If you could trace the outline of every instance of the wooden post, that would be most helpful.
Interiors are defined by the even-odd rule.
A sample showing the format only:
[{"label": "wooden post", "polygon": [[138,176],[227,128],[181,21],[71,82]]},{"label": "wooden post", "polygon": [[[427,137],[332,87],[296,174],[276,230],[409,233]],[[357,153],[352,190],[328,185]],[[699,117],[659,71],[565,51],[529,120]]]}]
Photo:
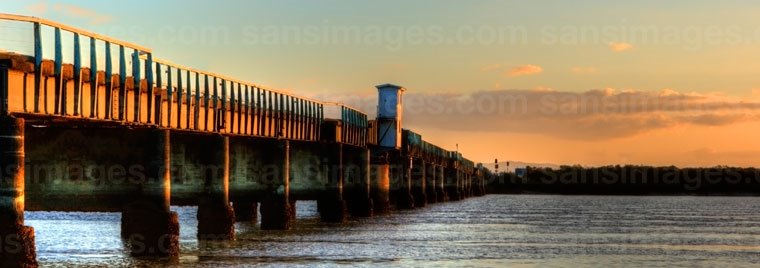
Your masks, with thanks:
[{"label": "wooden post", "polygon": [[137,50],[133,51],[132,63],[132,71],[134,98],[134,102],[133,107],[134,111],[133,122],[140,122],[141,114],[141,79],[139,51]]},{"label": "wooden post", "polygon": [[182,128],[182,116],[181,118],[182,110],[182,104],[183,84],[182,76],[181,75],[182,73],[180,68],[177,68],[176,75],[177,73],[177,88],[176,92],[177,106],[177,114],[176,118],[177,122],[176,127],[178,128]]},{"label": "wooden post", "polygon": [[156,86],[159,90],[159,94],[157,96],[156,94],[155,109],[155,123],[160,126],[164,125],[163,124],[162,115],[163,97],[160,91],[163,86],[163,77],[160,63],[156,63]]},{"label": "wooden post", "polygon": [[[80,36],[78,33],[74,33],[74,61],[73,70],[74,92],[74,102],[73,109],[74,109],[73,116],[80,116],[80,108],[81,82],[81,53]],[[64,100],[63,107],[66,107],[67,105]]]},{"label": "wooden post", "polygon": [[185,95],[186,97],[186,125],[185,129],[190,129],[191,127],[191,122],[192,100],[192,93],[191,78],[191,74],[190,70],[186,70],[186,79],[187,91]]},{"label": "wooden post", "polygon": [[39,22],[35,22],[34,25],[34,44],[35,54],[34,93],[34,113],[40,113],[39,105],[40,101],[40,92],[42,73],[41,69],[42,67],[43,52],[42,47],[41,30],[41,26]]},{"label": "wooden post", "polygon": [[62,76],[62,54],[61,33],[60,28],[55,28],[55,54],[54,77],[55,94],[54,99],[54,114],[62,114],[61,106],[62,90],[63,85]]},{"label": "wooden post", "polygon": [[172,71],[171,66],[167,66],[167,88],[166,86],[167,94],[167,126],[171,128],[172,124],[171,122],[172,120],[172,116],[173,96],[174,92],[172,80]]},{"label": "wooden post", "polygon": [[111,43],[106,41],[105,46],[105,92],[105,116],[104,114],[105,119],[112,119],[113,114],[112,112],[113,108],[112,105],[113,101],[112,96],[113,90],[112,86],[113,78],[112,66]]},{"label": "wooden post", "polygon": [[98,116],[98,99],[97,95],[98,91],[98,69],[97,60],[96,39],[92,37],[90,39],[90,94],[90,113],[89,117],[94,118]]},{"label": "wooden post", "polygon": [[152,117],[153,104],[154,92],[154,85],[153,66],[152,53],[148,53],[145,62],[145,72],[147,83],[147,113],[147,123],[150,124],[153,122]]},{"label": "wooden post", "polygon": [[118,100],[119,104],[118,109],[118,120],[121,121],[125,120],[126,95],[126,75],[127,77],[126,68],[126,62],[125,49],[123,45],[120,45],[119,50],[119,78],[120,82],[119,85]]}]

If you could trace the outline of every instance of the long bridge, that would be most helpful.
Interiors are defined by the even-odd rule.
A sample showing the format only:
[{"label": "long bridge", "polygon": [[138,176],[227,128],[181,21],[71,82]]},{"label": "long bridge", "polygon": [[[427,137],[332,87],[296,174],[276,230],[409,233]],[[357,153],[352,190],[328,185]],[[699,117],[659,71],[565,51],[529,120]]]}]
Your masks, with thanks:
[{"label": "long bridge", "polygon": [[3,236],[0,248],[0,267],[36,266],[33,228],[24,225],[24,210],[69,211],[121,211],[121,234],[133,256],[176,258],[179,254],[179,221],[169,205],[198,205],[198,239],[235,239],[234,221],[256,222],[260,213],[260,229],[287,230],[294,224],[296,200],[317,200],[321,221],[341,224],[349,217],[368,217],[395,209],[407,209],[484,194],[484,181],[491,173],[455,151],[449,151],[425,141],[420,134],[402,127],[402,103],[404,88],[392,84],[378,85],[378,115],[373,121],[363,112],[343,104],[330,103],[291,94],[210,72],[187,67],[156,58],[149,48],[39,18],[5,14],[0,14],[0,28],[12,28],[29,41],[18,46],[0,47],[0,159],[2,167],[0,190],[0,232]]}]

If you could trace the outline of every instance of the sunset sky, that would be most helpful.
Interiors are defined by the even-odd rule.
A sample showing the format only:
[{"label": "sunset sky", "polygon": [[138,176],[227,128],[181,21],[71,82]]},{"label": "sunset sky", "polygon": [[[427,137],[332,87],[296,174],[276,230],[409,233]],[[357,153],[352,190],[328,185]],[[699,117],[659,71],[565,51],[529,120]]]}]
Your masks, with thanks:
[{"label": "sunset sky", "polygon": [[156,57],[321,99],[344,101],[374,115],[377,84],[394,83],[407,87],[405,128],[414,129],[428,141],[453,150],[458,143],[460,151],[475,161],[491,162],[494,158],[544,163],[596,165],[629,163],[634,164],[693,166],[733,165],[754,167],[760,160],[760,73],[760,6],[754,1],[428,1],[227,1],[223,4],[210,1],[17,1],[0,2],[0,12],[42,17],[150,47]]}]

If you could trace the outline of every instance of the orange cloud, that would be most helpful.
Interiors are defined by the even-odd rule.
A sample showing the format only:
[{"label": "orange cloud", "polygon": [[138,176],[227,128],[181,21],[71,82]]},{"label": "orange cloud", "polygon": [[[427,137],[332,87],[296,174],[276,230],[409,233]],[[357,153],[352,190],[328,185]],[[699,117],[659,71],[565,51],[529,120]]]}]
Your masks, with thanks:
[{"label": "orange cloud", "polygon": [[502,65],[500,64],[488,64],[490,65],[483,66],[481,69],[482,72],[487,72],[498,69],[502,68]]},{"label": "orange cloud", "polygon": [[42,1],[37,3],[31,4],[26,6],[25,9],[31,13],[40,15],[46,13],[48,9],[48,5],[46,2]]},{"label": "orange cloud", "polygon": [[634,46],[631,44],[623,42],[612,42],[609,44],[609,48],[613,51],[616,52],[621,52],[629,50],[633,48]]},{"label": "orange cloud", "polygon": [[63,3],[58,3],[50,4],[45,1],[40,1],[26,6],[25,9],[37,15],[41,16],[45,15],[50,11],[69,17],[87,20],[91,24],[101,24],[110,22],[113,18],[111,16],[99,13],[96,11],[71,4]]},{"label": "orange cloud", "polygon": [[597,73],[598,69],[594,67],[573,67],[572,69],[571,67],[571,72],[577,74],[593,74]]},{"label": "orange cloud", "polygon": [[754,100],[760,100],[760,88],[752,88],[748,97]]},{"label": "orange cloud", "polygon": [[109,22],[112,20],[112,16],[101,14],[92,10],[69,4],[58,3],[53,6],[53,9],[64,14],[68,16],[73,17],[81,18],[89,20],[93,24],[100,24]]},{"label": "orange cloud", "polygon": [[506,75],[513,77],[538,74],[543,72],[543,68],[539,66],[535,65],[523,65],[521,66],[517,66],[508,71],[507,71]]}]

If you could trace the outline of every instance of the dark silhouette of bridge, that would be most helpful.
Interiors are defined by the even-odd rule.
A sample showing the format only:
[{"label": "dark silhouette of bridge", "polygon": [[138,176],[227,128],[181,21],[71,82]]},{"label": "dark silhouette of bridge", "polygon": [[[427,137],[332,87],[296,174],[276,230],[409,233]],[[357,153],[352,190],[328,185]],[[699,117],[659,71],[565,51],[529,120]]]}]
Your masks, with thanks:
[{"label": "dark silhouette of bridge", "polygon": [[30,36],[29,51],[3,51],[0,55],[0,158],[3,167],[0,188],[0,233],[3,237],[0,247],[0,266],[35,266],[34,231],[23,222],[24,210],[91,211],[122,211],[122,235],[134,256],[175,257],[179,255],[177,214],[170,210],[170,205],[198,205],[198,239],[234,239],[234,221],[256,221],[260,211],[260,229],[289,229],[294,222],[296,200],[317,200],[321,221],[341,223],[348,217],[367,217],[395,209],[407,209],[484,194],[484,181],[491,173],[453,151],[448,151],[423,140],[419,134],[402,127],[402,103],[404,88],[390,84],[377,86],[379,95],[377,118],[371,121],[365,113],[345,105],[324,102],[270,89],[251,83],[157,59],[148,48],[38,18],[0,14],[0,22],[14,25]]}]

